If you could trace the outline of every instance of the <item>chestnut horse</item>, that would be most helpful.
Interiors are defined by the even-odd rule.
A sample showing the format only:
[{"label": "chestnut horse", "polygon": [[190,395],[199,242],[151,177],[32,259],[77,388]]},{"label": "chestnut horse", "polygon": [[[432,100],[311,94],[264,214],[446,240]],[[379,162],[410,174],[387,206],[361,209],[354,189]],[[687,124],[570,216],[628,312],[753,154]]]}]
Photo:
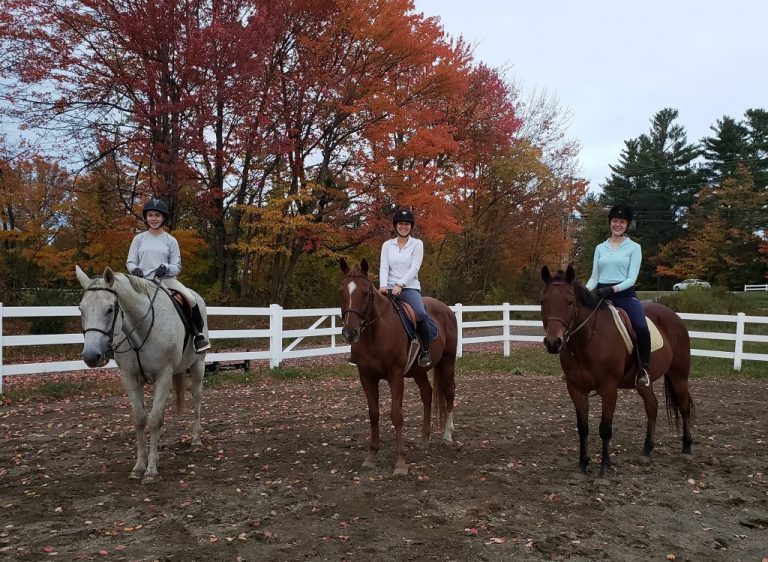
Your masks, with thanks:
[{"label": "chestnut horse", "polygon": [[[391,395],[391,420],[395,428],[396,450],[395,475],[408,474],[403,435],[403,416],[402,407],[405,377],[412,377],[419,387],[423,408],[421,447],[427,448],[431,431],[431,410],[434,399],[438,419],[444,429],[443,440],[448,443],[452,441],[455,383],[454,379],[457,343],[457,323],[451,308],[439,301],[428,297],[424,298],[425,309],[438,328],[438,336],[430,343],[431,367],[419,367],[416,362],[405,372],[409,359],[410,342],[399,315],[389,297],[382,294],[368,277],[368,264],[366,260],[351,268],[341,258],[340,266],[345,275],[340,286],[341,311],[343,328],[342,333],[346,341],[351,344],[352,355],[358,368],[360,381],[367,400],[371,431],[369,449],[363,467],[374,467],[380,446],[379,419],[379,382],[383,379],[389,383]],[[434,396],[427,372],[434,367]]]},{"label": "chestnut horse", "polygon": [[[552,276],[545,265],[540,273],[545,285],[541,300],[541,315],[545,331],[544,344],[551,354],[559,353],[560,364],[565,374],[568,392],[575,406],[580,443],[579,464],[582,471],[586,472],[589,459],[587,446],[588,426],[589,393],[595,391],[601,396],[602,412],[599,432],[602,440],[601,477],[611,466],[608,447],[612,434],[612,422],[617,400],[617,389],[635,388],[643,399],[647,420],[645,440],[641,460],[649,462],[654,443],[658,403],[652,387],[634,387],[634,378],[638,365],[636,354],[628,352],[607,306],[575,280],[574,268],[569,265],[566,271]],[[677,425],[681,416],[683,423],[682,453],[690,457],[692,440],[689,426],[693,413],[693,404],[688,385],[690,366],[690,341],[688,332],[680,318],[670,309],[658,303],[643,304],[646,317],[656,325],[663,339],[663,346],[652,353],[649,369],[651,382],[663,376],[668,420],[674,415]]]}]

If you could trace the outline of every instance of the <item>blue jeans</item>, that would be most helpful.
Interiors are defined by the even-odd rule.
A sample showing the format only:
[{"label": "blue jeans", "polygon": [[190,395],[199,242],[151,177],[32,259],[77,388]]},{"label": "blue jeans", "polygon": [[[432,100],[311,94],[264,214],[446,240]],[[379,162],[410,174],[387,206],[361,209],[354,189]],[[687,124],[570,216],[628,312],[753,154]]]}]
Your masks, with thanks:
[{"label": "blue jeans", "polygon": [[[634,287],[613,294],[610,298],[611,302],[617,307],[625,311],[629,317],[637,338],[638,351],[640,356],[641,363],[647,365],[650,358],[650,334],[642,304],[637,297]],[[611,286],[603,284],[599,284],[598,287]]]},{"label": "blue jeans", "polygon": [[418,289],[404,288],[398,296],[399,299],[407,303],[411,306],[415,313],[418,321],[421,321],[427,318],[427,313],[423,301],[422,294]]}]

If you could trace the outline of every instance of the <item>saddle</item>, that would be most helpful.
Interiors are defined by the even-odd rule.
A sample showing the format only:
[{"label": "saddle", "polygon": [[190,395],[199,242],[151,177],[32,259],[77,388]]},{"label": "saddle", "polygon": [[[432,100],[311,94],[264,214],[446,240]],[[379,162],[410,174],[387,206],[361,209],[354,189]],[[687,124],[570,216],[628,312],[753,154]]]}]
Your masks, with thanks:
[{"label": "saddle", "polygon": [[[394,308],[398,313],[404,328],[410,340],[418,340],[416,329],[417,320],[415,312],[409,304],[393,297],[392,302]],[[430,332],[430,341],[433,341],[437,336],[439,332],[437,327],[430,316],[427,316]]]},{"label": "saddle", "polygon": [[191,326],[192,321],[191,319],[192,311],[191,307],[185,297],[178,291],[170,289],[161,285],[161,286],[169,295],[176,311],[180,318],[184,327],[185,332],[183,349],[185,349],[191,340],[192,331]]},{"label": "saddle", "polygon": [[[609,310],[611,311],[614,322],[624,342],[628,352],[631,354],[636,344],[636,336],[628,315],[624,310],[614,306],[609,302]],[[651,338],[651,353],[663,347],[663,339],[658,329],[651,319],[646,318]]]}]

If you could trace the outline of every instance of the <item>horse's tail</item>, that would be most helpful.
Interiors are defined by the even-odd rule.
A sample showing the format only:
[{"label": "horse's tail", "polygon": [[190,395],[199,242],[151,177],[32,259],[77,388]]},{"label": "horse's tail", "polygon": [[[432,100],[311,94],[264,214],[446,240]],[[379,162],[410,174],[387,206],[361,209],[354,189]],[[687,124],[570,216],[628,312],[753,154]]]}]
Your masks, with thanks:
[{"label": "horse's tail", "polygon": [[[679,431],[680,413],[679,399],[675,390],[674,386],[668,373],[665,373],[664,378],[664,385],[665,401],[668,421],[671,425],[673,415],[674,418],[676,430]],[[693,400],[689,395],[688,399],[690,404],[690,420],[693,421],[695,416],[695,412]]]},{"label": "horse's tail", "polygon": [[433,406],[438,426],[444,428],[448,413],[446,381],[439,366],[436,366],[433,371]]},{"label": "horse's tail", "polygon": [[176,412],[179,413],[183,412],[185,393],[185,382],[184,377],[185,373],[181,372],[182,373],[174,373],[172,380],[175,394],[175,404]]}]

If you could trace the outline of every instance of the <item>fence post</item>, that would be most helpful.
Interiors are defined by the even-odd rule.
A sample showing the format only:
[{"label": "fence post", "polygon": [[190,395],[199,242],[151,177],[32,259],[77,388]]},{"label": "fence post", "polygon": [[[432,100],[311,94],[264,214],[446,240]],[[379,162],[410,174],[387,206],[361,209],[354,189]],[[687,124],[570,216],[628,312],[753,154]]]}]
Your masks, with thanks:
[{"label": "fence post", "polygon": [[277,304],[270,304],[270,368],[274,368],[279,367],[282,357],[282,342],[283,320],[282,307]]},{"label": "fence post", "polygon": [[503,355],[506,357],[510,357],[510,303],[504,301],[502,310],[503,312]]},{"label": "fence post", "polygon": [[3,304],[4,303],[0,302],[0,394],[4,393],[3,392],[3,369],[4,371],[3,362]]},{"label": "fence post", "polygon": [[463,352],[463,321],[462,304],[458,302],[455,306],[455,314],[457,322],[457,351],[456,356],[461,359]]},{"label": "fence post", "polygon": [[734,363],[733,368],[737,371],[741,371],[743,349],[745,325],[745,313],[739,312],[737,314],[736,331],[734,355]]}]

